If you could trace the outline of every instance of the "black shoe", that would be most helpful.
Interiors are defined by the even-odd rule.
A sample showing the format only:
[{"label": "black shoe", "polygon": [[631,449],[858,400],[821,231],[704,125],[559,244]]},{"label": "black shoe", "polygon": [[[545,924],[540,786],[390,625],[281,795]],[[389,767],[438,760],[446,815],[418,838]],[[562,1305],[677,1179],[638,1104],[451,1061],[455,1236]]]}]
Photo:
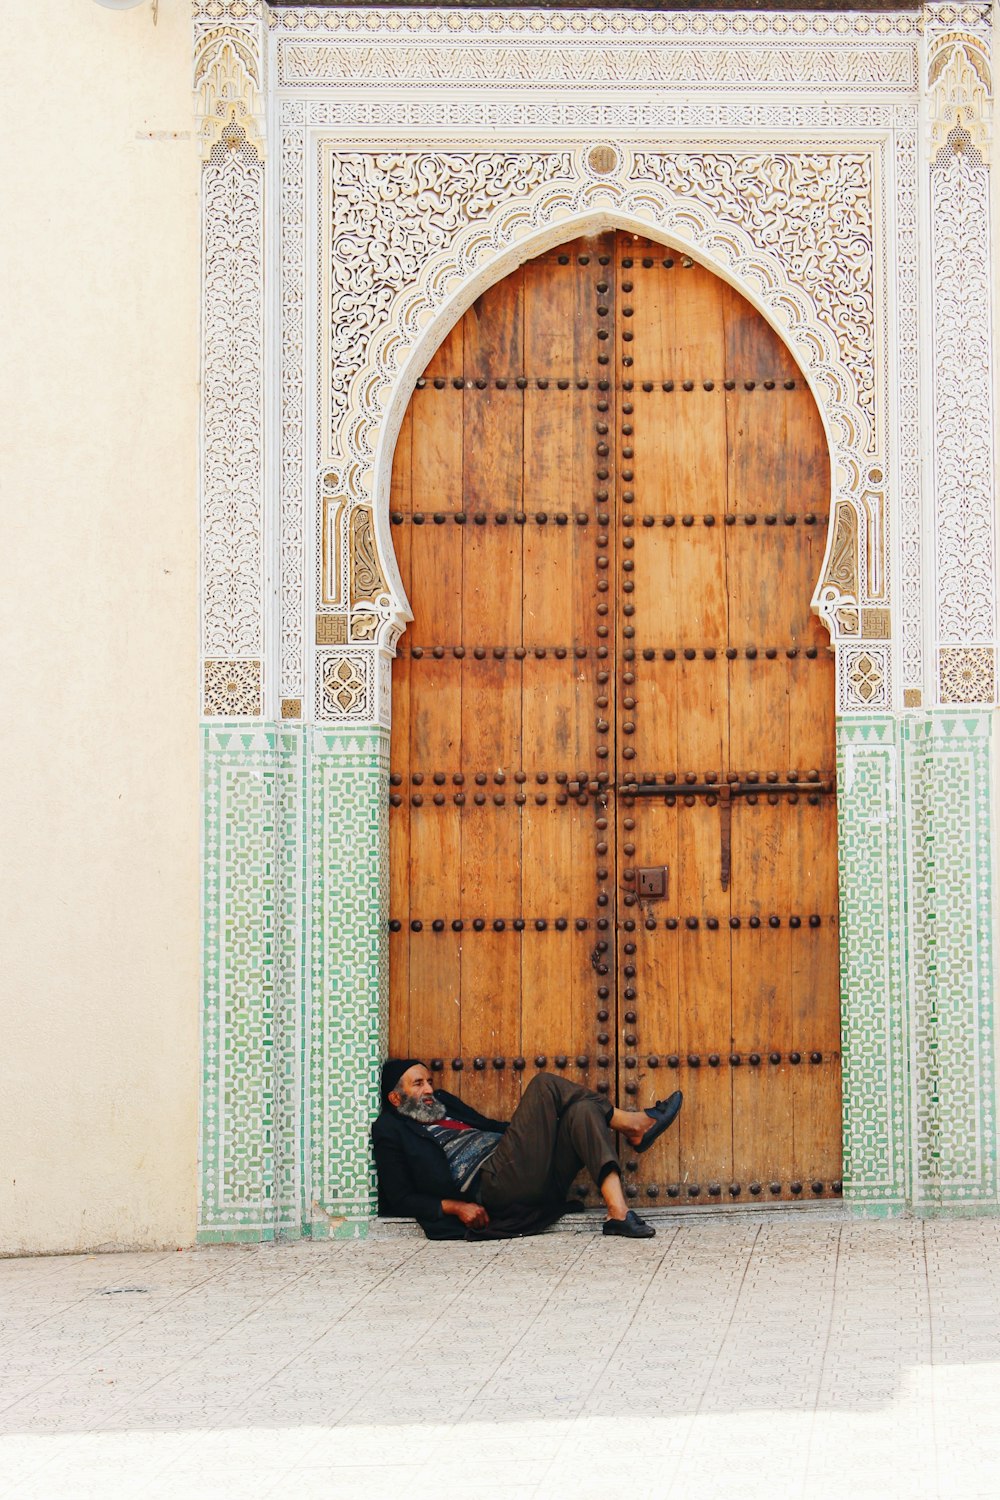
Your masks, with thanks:
[{"label": "black shoe", "polygon": [[634,1210],[629,1210],[624,1220],[607,1219],[603,1225],[603,1234],[607,1236],[618,1236],[637,1239],[647,1239],[655,1236],[655,1228],[638,1216]]},{"label": "black shoe", "polygon": [[666,1099],[643,1111],[655,1122],[645,1134],[639,1144],[633,1148],[639,1154],[646,1152],[673,1122],[680,1110],[683,1100],[682,1092],[677,1090]]}]

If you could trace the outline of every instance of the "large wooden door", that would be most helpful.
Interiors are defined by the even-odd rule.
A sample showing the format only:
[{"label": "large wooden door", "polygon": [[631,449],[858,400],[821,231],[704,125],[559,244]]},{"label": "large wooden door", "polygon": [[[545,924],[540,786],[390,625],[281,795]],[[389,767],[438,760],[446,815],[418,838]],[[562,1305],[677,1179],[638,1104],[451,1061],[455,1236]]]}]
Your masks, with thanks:
[{"label": "large wooden door", "polygon": [[427,1058],[446,1085],[491,1113],[510,1113],[526,1080],[540,1067],[562,1072],[629,1106],[684,1088],[685,1109],[664,1142],[642,1158],[622,1152],[627,1193],[646,1202],[718,1203],[817,1198],[840,1192],[840,1077],[832,653],[809,605],[825,539],[829,485],[828,455],[815,403],[781,340],[734,289],[670,248],[614,233],[566,245],[528,264],[480,298],[441,347],[415,390],[396,449],[392,501],[393,538],[414,614],[394,667],[391,775],[390,1049]]}]

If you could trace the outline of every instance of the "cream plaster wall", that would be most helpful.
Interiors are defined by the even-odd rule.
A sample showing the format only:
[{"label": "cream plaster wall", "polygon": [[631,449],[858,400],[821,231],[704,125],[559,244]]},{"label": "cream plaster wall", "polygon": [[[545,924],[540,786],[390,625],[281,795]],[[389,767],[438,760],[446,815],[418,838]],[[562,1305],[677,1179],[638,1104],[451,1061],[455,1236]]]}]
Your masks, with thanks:
[{"label": "cream plaster wall", "polygon": [[192,122],[190,6],[183,0],[160,0],[157,27],[149,4],[121,14],[85,0],[8,1],[0,10],[3,358],[0,362],[0,678],[3,706],[0,808],[0,1253],[189,1244],[194,1235],[197,1149],[199,807],[196,668],[198,160]]}]

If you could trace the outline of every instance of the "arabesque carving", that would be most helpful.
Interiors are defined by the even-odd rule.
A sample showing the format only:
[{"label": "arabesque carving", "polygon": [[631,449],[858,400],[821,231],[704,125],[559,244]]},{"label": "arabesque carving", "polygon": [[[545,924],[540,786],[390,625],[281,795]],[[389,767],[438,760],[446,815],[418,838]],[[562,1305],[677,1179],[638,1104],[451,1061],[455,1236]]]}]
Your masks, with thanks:
[{"label": "arabesque carving", "polygon": [[848,502],[841,502],[836,508],[832,543],[823,582],[832,586],[843,596],[856,600],[858,593],[858,517],[854,506]]},{"label": "arabesque carving", "polygon": [[372,511],[370,506],[362,505],[353,510],[350,522],[350,557],[351,577],[350,594],[352,606],[364,601],[374,600],[387,592],[386,581],[378,559],[373,527]]},{"label": "arabesque carving", "polygon": [[[531,255],[569,236],[615,225],[640,229],[684,247],[732,275],[788,339],[824,408],[840,472],[849,476],[858,507],[874,464],[881,473],[882,417],[874,376],[873,189],[871,152],[721,150],[677,153],[632,149],[616,141],[617,167],[600,179],[587,169],[586,151],[567,147],[545,151],[479,149],[327,150],[325,223],[330,281],[326,416],[330,441],[325,460],[335,466],[351,507],[380,501],[388,470],[372,471],[377,450],[387,454],[409,392],[398,374],[427,359],[433,346],[426,331],[447,304],[457,317],[480,289],[501,276],[514,248]],[[869,543],[878,555],[865,559],[864,578],[884,576],[883,528],[866,526],[858,546],[849,599],[827,570],[818,601],[835,635],[858,632],[859,555]],[[398,604],[388,602],[381,613],[385,630],[402,622]]]},{"label": "arabesque carving", "polygon": [[263,649],[264,579],[262,469],[263,433],[263,168],[240,126],[228,124],[203,170],[202,416],[203,438],[202,497],[202,649],[206,655],[229,658],[259,656]]},{"label": "arabesque carving", "polygon": [[527,198],[550,182],[563,182],[573,174],[571,153],[412,151],[336,152],[330,156],[332,214],[328,416],[333,453],[341,450],[340,428],[351,408],[353,385],[379,332],[400,319],[400,294],[412,287],[408,302],[425,301],[424,274],[433,257],[448,249],[458,233],[476,223],[486,223],[499,206]]}]

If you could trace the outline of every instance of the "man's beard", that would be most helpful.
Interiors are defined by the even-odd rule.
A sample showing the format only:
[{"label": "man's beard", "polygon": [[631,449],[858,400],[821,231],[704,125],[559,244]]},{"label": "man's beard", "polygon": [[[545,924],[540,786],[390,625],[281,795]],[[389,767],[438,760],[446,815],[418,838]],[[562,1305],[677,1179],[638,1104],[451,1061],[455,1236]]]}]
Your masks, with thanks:
[{"label": "man's beard", "polygon": [[403,1093],[397,1106],[398,1113],[419,1123],[428,1124],[436,1122],[445,1117],[446,1111],[445,1106],[432,1095],[421,1100]]}]

